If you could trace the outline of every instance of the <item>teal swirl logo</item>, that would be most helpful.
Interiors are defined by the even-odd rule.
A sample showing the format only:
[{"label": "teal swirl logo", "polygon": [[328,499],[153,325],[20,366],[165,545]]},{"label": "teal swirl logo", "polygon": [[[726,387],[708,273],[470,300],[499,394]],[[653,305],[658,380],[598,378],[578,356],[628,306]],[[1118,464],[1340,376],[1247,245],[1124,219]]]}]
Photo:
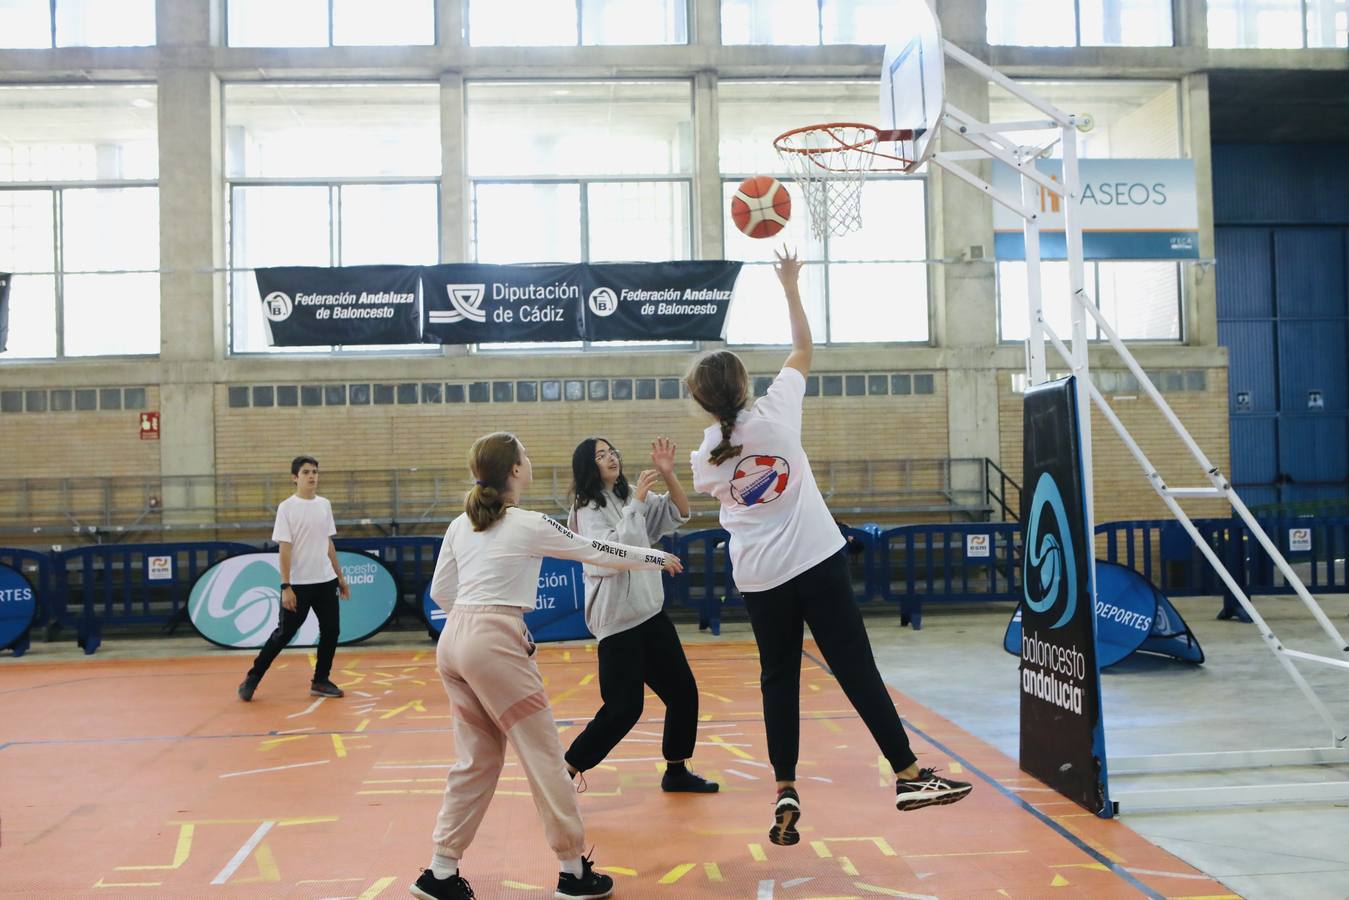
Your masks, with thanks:
[{"label": "teal swirl logo", "polygon": [[[1047,472],[1040,475],[1032,498],[1026,535],[1025,563],[1023,575],[1023,590],[1026,607],[1037,613],[1045,613],[1054,607],[1060,596],[1064,596],[1064,612],[1050,628],[1058,629],[1070,621],[1075,611],[1077,595],[1077,576],[1072,538],[1067,529],[1068,520],[1059,488],[1051,475]],[[1052,527],[1047,522],[1047,512],[1052,520]]]}]

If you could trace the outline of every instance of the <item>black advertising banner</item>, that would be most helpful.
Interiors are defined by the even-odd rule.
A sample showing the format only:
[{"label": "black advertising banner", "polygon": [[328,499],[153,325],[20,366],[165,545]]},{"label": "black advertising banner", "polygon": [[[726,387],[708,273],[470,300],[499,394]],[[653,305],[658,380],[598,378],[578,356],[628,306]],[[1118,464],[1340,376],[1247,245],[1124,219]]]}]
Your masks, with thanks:
[{"label": "black advertising banner", "polygon": [[1076,379],[1069,377],[1027,389],[1024,397],[1023,584],[1021,655],[1020,767],[1096,815],[1110,816],[1096,643],[1091,542],[1087,531],[1077,414]]},{"label": "black advertising banner", "polygon": [[9,307],[8,302],[12,275],[0,271],[0,352],[4,352],[7,348],[8,324]]},{"label": "black advertising banner", "polygon": [[578,310],[582,295],[582,264],[532,266],[483,264],[446,264],[422,269],[425,314],[424,341],[446,344],[577,341],[580,337]]},{"label": "black advertising banner", "polygon": [[704,260],[651,263],[596,264],[586,267],[584,293],[586,301],[580,310],[583,337],[592,341],[621,340],[721,340],[735,283],[743,264],[738,261]]},{"label": "black advertising banner", "polygon": [[273,346],[404,344],[420,342],[420,313],[417,293],[421,266],[370,265],[341,267],[279,267],[256,269],[257,283]]}]

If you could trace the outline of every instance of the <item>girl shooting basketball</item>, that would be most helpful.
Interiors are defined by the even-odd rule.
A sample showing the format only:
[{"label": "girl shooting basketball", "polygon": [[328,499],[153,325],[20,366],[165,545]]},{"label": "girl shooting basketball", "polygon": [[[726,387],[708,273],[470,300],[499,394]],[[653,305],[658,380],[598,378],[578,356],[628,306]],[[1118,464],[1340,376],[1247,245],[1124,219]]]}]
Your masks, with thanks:
[{"label": "girl shooting basketball", "polygon": [[730,534],[729,550],[736,584],[743,595],[759,651],[764,714],[770,760],[775,770],[778,792],[770,841],[782,845],[797,844],[801,802],[795,784],[799,744],[800,673],[804,625],[808,625],[828,665],[896,774],[896,808],[906,810],[954,802],[969,794],[971,785],[937,776],[931,768],[919,768],[899,717],[874,662],[869,640],[853,597],[842,537],[817,487],[801,441],[803,399],[813,351],[812,335],[797,287],[801,263],[785,246],[774,269],[785,292],[793,349],[766,395],[750,405],[748,373],[740,359],[729,351],[714,351],[697,359],[685,380],[692,397],[712,419],[700,447],[691,455],[694,488],[717,498],[721,502],[720,522]]},{"label": "girl shooting basketball", "polygon": [[677,557],[653,549],[584,539],[541,514],[514,505],[532,482],[532,463],[515,435],[499,432],[480,437],[470,449],[470,467],[476,482],[465,498],[465,512],[450,524],[438,557],[430,593],[447,614],[437,648],[437,667],[453,708],[453,732],[458,761],[450,770],[435,831],[432,863],[411,888],[412,895],[433,900],[466,900],[474,895],[457,866],[484,818],[502,769],[507,741],[515,749],[551,846],[561,862],[556,897],[603,898],[612,895],[613,880],[596,871],[584,855],[584,831],[573,787],[565,771],[559,737],[522,616],[534,607],[542,556],[547,555],[623,570],[683,570]]}]

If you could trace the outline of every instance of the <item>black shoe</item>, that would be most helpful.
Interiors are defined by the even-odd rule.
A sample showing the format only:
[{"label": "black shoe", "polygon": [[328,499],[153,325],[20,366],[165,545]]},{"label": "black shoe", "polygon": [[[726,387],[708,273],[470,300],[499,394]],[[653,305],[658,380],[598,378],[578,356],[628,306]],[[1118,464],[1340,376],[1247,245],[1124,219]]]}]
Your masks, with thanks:
[{"label": "black shoe", "polygon": [[311,682],[310,692],[311,696],[334,698],[342,698],[344,694],[342,690],[328,680]]},{"label": "black shoe", "polygon": [[922,768],[915,779],[897,781],[895,806],[899,810],[904,811],[918,809],[929,806],[955,803],[969,794],[972,789],[971,784],[948,779],[938,776],[933,768]]},{"label": "black shoe", "polygon": [[470,884],[457,873],[444,879],[436,878],[431,869],[426,869],[409,889],[411,894],[424,900],[472,900],[475,896]]},{"label": "black shoe", "polygon": [[799,796],[794,788],[788,787],[779,791],[775,807],[775,823],[769,833],[770,842],[777,845],[788,846],[797,844],[801,838],[795,826],[802,816]]},{"label": "black shoe", "polygon": [[664,792],[705,793],[715,793],[720,789],[718,784],[705,779],[689,770],[684,765],[677,768],[667,768],[662,778],[661,787]]},{"label": "black shoe", "polygon": [[611,877],[594,871],[592,862],[589,857],[582,856],[583,875],[579,877],[564,872],[560,873],[555,898],[583,898],[583,900],[598,900],[612,896],[614,883]]},{"label": "black shoe", "polygon": [[246,678],[237,688],[237,694],[240,700],[247,702],[251,701],[259,683]]}]

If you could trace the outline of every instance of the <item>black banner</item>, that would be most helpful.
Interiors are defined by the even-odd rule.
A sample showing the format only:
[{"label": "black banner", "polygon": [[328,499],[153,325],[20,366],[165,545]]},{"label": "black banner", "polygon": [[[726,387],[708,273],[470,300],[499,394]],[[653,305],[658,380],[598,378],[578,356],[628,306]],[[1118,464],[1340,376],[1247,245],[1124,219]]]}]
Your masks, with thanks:
[{"label": "black banner", "polygon": [[442,343],[545,342],[585,340],[720,340],[741,262],[714,260],[649,263],[585,264],[543,266],[452,264],[424,268],[425,340]]},{"label": "black banner", "polygon": [[12,276],[11,274],[0,272],[0,352],[4,352],[7,348],[9,305],[8,301]]},{"label": "black banner", "polygon": [[481,264],[446,264],[422,269],[425,315],[424,340],[434,343],[453,344],[504,342],[542,342],[577,341],[580,337],[577,309],[583,298],[583,268],[580,264],[532,266]]},{"label": "black banner", "polygon": [[708,260],[653,263],[625,263],[587,266],[586,302],[581,311],[583,336],[590,341],[622,340],[721,340],[735,282],[743,264],[737,261]]},{"label": "black banner", "polygon": [[1092,812],[1106,817],[1112,814],[1108,798],[1092,586],[1092,548],[1087,530],[1074,377],[1069,377],[1027,389],[1024,399],[1023,584],[1021,657],[1020,767]]},{"label": "black banner", "polygon": [[276,267],[256,270],[256,279],[273,346],[357,345],[418,343],[420,339],[420,313],[418,301],[418,281],[421,269],[415,266],[371,265],[343,267]]}]

